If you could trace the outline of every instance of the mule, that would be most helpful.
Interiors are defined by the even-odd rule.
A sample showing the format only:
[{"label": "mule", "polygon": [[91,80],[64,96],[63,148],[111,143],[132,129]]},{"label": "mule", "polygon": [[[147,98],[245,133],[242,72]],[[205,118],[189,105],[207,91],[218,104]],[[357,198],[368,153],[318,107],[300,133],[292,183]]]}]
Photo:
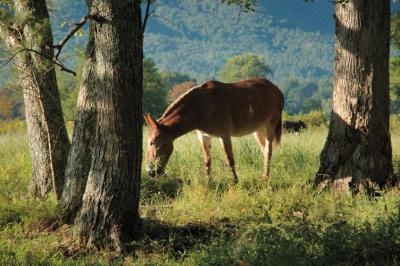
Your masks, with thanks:
[{"label": "mule", "polygon": [[175,139],[193,130],[197,130],[197,134],[203,150],[206,175],[211,179],[211,136],[219,137],[226,155],[226,159],[232,172],[234,184],[238,182],[238,177],[235,167],[235,163],[232,149],[231,136],[237,137],[253,133],[264,156],[264,177],[269,178],[270,164],[273,146],[279,144],[282,133],[282,113],[284,105],[284,97],[281,91],[270,81],[260,78],[255,78],[234,83],[224,83],[216,81],[209,81],[186,92],[170,105],[159,120],[155,121],[149,114],[145,114],[144,118],[150,129],[149,134],[146,170],[150,176],[163,173],[170,156],[173,151],[173,143]]}]

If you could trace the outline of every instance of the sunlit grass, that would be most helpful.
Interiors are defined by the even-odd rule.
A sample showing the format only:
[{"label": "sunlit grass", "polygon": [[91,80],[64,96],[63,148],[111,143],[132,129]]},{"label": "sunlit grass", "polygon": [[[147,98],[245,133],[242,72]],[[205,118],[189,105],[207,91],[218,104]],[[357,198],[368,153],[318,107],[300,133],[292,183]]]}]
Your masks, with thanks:
[{"label": "sunlit grass", "polygon": [[[230,169],[226,166],[221,146],[217,139],[213,140],[212,154],[213,164],[213,178],[210,183],[204,175],[204,167],[200,145],[195,134],[191,133],[176,140],[175,149],[163,177],[149,178],[144,172],[142,180],[142,197],[140,210],[146,234],[143,242],[138,242],[135,255],[119,257],[110,252],[88,253],[78,245],[74,227],[68,226],[57,227],[57,213],[54,198],[36,199],[28,195],[27,188],[30,177],[30,161],[25,134],[0,135],[0,265],[48,264],[61,265],[106,265],[110,264],[141,265],[230,265],[246,265],[353,264],[369,262],[376,263],[373,256],[388,264],[395,264],[395,254],[400,254],[400,221],[398,211],[399,189],[393,189],[376,198],[361,194],[354,197],[329,191],[322,192],[312,187],[312,182],[319,165],[319,154],[324,144],[327,133],[327,128],[314,128],[299,134],[287,134],[283,136],[281,145],[274,151],[271,167],[272,181],[268,184],[261,179],[263,171],[263,159],[258,147],[252,136],[234,139],[233,143],[239,182],[236,186],[232,184]],[[400,152],[399,130],[392,133],[395,169],[399,170]],[[145,142],[148,134],[145,129]]]}]

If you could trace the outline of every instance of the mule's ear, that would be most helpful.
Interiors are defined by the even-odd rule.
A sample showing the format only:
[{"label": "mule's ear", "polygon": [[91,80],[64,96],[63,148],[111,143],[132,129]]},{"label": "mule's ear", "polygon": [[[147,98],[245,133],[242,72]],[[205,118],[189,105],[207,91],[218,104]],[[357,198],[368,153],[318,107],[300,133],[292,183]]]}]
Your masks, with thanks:
[{"label": "mule's ear", "polygon": [[148,115],[150,114],[147,113],[143,113],[143,115],[144,121],[147,122],[145,123],[149,125]]},{"label": "mule's ear", "polygon": [[146,113],[144,114],[144,118],[146,122],[149,126],[152,129],[156,129],[157,127],[157,122],[152,118],[150,114]]}]

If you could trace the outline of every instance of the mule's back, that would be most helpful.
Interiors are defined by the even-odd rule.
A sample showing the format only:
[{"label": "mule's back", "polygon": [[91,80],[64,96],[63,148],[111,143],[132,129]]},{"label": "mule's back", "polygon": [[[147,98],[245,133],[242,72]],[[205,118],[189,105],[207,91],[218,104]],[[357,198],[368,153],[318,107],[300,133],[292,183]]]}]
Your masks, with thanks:
[{"label": "mule's back", "polygon": [[219,136],[226,135],[239,136],[251,133],[271,119],[275,119],[280,118],[283,108],[283,94],[274,84],[267,80],[259,78],[248,80],[233,83],[224,83],[216,81],[209,81],[201,86],[202,96],[198,98],[201,105],[202,112],[199,116],[199,125],[198,129],[210,134]]}]

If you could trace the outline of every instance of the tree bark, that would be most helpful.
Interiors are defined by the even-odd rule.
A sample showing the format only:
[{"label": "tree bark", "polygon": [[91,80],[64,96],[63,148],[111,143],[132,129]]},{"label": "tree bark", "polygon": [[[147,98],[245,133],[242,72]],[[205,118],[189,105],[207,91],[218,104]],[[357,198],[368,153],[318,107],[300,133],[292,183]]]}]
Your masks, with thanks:
[{"label": "tree bark", "polygon": [[59,202],[59,208],[62,213],[63,220],[68,223],[72,223],[82,205],[82,198],[84,193],[91,164],[93,147],[93,142],[95,134],[96,124],[96,87],[100,80],[95,80],[96,74],[94,34],[94,27],[90,27],[89,40],[87,46],[80,87],[77,105],[77,116],[74,123],[74,132],[66,170],[64,187],[61,198]]},{"label": "tree bark", "polygon": [[[90,24],[89,46],[84,78],[79,99],[79,112],[68,168],[65,195],[61,198],[70,211],[67,216],[73,217],[81,205],[76,221],[82,241],[88,245],[99,248],[106,247],[120,251],[124,249],[124,243],[135,239],[141,225],[138,211],[141,176],[142,142],[142,112],[141,108],[142,88],[142,46],[143,40],[140,4],[140,0],[94,0],[89,2],[90,14],[97,14]],[[79,201],[84,187],[83,201]],[[90,138],[89,147],[84,147]],[[83,185],[87,179],[86,186]]]},{"label": "tree bark", "polygon": [[15,22],[7,32],[3,26],[1,36],[12,52],[17,53],[16,63],[23,87],[26,120],[27,124],[29,146],[32,162],[32,179],[30,185],[30,190],[34,196],[45,196],[53,188],[58,199],[63,185],[66,162],[70,145],[64,121],[54,66],[55,65],[39,54],[28,51],[18,52],[25,48],[33,49],[45,56],[52,58],[54,52],[52,48],[53,40],[47,7],[44,0],[14,1],[16,21],[22,21],[22,23]]},{"label": "tree bark", "polygon": [[333,96],[333,108],[328,137],[320,158],[320,167],[315,180],[316,184],[325,185],[331,181],[335,189],[346,191],[350,189],[357,191],[363,189],[372,190],[394,182],[391,143],[389,128],[389,31],[390,19],[390,0],[351,0],[345,4],[336,4],[335,18],[336,22],[336,45],[335,70]]}]

